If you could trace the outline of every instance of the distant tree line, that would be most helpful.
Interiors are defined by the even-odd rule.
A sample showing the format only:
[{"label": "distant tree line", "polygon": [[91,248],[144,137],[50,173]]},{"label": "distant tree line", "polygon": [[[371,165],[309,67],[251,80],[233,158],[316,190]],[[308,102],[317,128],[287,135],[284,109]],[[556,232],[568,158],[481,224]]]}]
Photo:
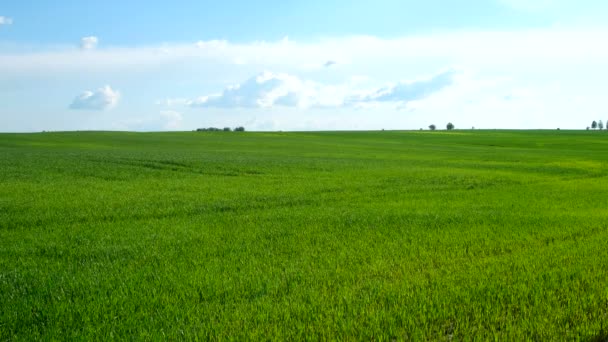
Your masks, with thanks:
[{"label": "distant tree line", "polygon": [[200,132],[205,132],[209,131],[214,132],[220,131],[229,132],[233,131],[236,132],[244,132],[245,130],[245,128],[241,126],[240,126],[233,129],[229,127],[219,128],[213,127],[203,128],[199,128],[195,131]]},{"label": "distant tree line", "polygon": [[[604,128],[604,123],[600,119],[599,122],[594,120],[591,125],[591,130],[592,129],[596,129],[603,130]],[[589,131],[590,127],[587,127],[587,131],[588,129]],[[606,124],[608,125],[608,119]]]},{"label": "distant tree line", "polygon": [[[446,125],[446,129],[448,130],[452,130],[455,129],[455,125],[450,122]],[[434,131],[438,128],[437,127],[435,124],[432,124],[428,126],[429,130]]]}]

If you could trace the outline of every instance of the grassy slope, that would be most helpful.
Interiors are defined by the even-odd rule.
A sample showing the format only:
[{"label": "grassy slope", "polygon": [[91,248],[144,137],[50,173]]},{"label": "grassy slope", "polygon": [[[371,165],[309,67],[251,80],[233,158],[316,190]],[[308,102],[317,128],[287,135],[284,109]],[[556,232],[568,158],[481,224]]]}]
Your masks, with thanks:
[{"label": "grassy slope", "polygon": [[608,137],[600,132],[496,131],[460,131],[454,132],[240,133],[54,133],[0,136],[0,339],[67,338],[99,339],[124,338],[242,338],[443,339],[468,337],[518,339],[594,338],[608,332],[608,214],[607,209]]}]

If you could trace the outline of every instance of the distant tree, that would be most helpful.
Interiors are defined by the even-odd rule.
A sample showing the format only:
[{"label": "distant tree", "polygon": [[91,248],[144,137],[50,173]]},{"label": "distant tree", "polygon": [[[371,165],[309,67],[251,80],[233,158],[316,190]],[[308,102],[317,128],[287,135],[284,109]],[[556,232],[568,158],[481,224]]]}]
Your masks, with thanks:
[{"label": "distant tree", "polygon": [[195,131],[201,132],[212,131],[212,132],[217,131],[222,131],[222,129],[214,127],[210,127],[206,128],[199,128]]},{"label": "distant tree", "polygon": [[233,130],[236,132],[244,132],[245,130],[245,128],[241,126],[237,127]]},{"label": "distant tree", "polygon": [[603,130],[604,126],[603,122],[601,121],[603,120],[599,120],[598,124],[598,128],[601,130]]},{"label": "distant tree", "polygon": [[592,129],[596,129],[597,127],[597,122],[595,121],[593,121],[591,127]]},{"label": "distant tree", "polygon": [[588,125],[586,128],[587,131],[591,129],[590,128]]},{"label": "distant tree", "polygon": [[432,131],[436,130],[436,126],[433,124],[432,124],[429,126],[427,127]]},{"label": "distant tree", "polygon": [[449,122],[446,127],[448,131],[449,130],[453,130],[455,128],[453,124],[450,122]]},{"label": "distant tree", "polygon": [[233,130],[229,127],[225,127],[224,126],[223,131],[228,132],[232,131]]}]

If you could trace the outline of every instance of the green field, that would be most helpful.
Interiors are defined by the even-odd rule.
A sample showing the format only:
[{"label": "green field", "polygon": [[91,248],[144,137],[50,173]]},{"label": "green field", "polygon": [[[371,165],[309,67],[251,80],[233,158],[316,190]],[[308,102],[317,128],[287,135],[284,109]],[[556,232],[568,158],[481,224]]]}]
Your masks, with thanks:
[{"label": "green field", "polygon": [[229,132],[137,133],[83,132],[0,135],[0,341],[25,340],[197,339],[202,340],[459,340],[463,339],[534,340],[605,340],[608,336],[608,133],[589,131],[476,131],[394,132],[252,133]]}]

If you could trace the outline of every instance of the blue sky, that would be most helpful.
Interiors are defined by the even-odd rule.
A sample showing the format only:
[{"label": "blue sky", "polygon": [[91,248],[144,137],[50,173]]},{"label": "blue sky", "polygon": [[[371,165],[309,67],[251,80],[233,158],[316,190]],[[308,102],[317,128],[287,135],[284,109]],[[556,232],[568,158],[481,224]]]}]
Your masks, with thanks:
[{"label": "blue sky", "polygon": [[393,37],[430,30],[472,28],[508,28],[522,25],[537,26],[551,23],[551,16],[523,12],[496,1],[448,1],[442,0],[410,1],[404,0],[352,1],[341,0],[327,1],[318,0],[298,1],[195,1],[152,2],[141,0],[125,1],[39,1],[34,5],[18,1],[3,6],[4,11],[24,20],[11,36],[5,34],[3,38],[33,43],[72,43],[83,30],[91,35],[103,35],[106,44],[134,45],[166,42],[219,39],[241,42],[253,40],[274,40],[289,36],[295,39],[312,39],[325,36],[365,34],[386,37]]},{"label": "blue sky", "polygon": [[608,50],[606,46],[608,5],[602,1],[541,0],[399,1],[388,0],[366,1],[177,1],[157,3],[150,1],[7,1],[0,5],[0,131],[25,131],[95,129],[136,130],[190,130],[198,127],[243,125],[252,130],[411,129],[454,122],[458,128],[584,128],[593,120],[608,119],[603,99],[604,81],[608,75]]}]

